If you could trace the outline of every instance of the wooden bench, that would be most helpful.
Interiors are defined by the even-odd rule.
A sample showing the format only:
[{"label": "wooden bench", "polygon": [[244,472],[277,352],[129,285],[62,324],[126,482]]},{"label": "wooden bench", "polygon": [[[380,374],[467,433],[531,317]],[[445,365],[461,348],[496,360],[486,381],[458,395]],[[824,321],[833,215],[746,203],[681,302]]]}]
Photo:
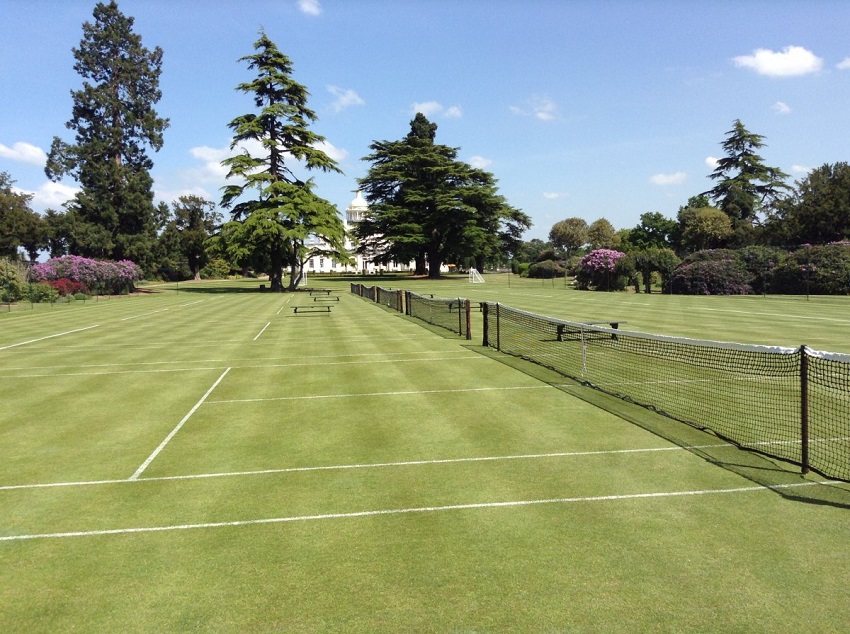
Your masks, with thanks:
[{"label": "wooden bench", "polygon": [[339,296],[332,296],[317,296],[312,298],[314,302],[339,302],[340,300]]},{"label": "wooden bench", "polygon": [[332,306],[325,304],[318,305],[302,305],[293,307],[294,314],[302,313],[307,312],[325,312],[330,313]]},{"label": "wooden bench", "polygon": [[[600,321],[594,321],[580,322],[585,325],[607,325],[614,330],[618,329],[620,324],[625,324],[625,321],[613,320],[602,320]],[[563,341],[566,326],[563,324],[557,324],[557,341]],[[617,334],[612,332],[611,337],[613,340],[617,340]]]},{"label": "wooden bench", "polygon": [[327,296],[329,296],[333,292],[332,289],[311,289],[308,291],[310,296],[319,295],[323,294]]}]

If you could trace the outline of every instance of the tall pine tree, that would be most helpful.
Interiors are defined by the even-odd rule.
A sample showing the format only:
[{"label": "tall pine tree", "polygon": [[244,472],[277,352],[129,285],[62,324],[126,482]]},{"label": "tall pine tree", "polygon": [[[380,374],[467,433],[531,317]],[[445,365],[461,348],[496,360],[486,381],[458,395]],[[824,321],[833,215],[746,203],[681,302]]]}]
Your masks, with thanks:
[{"label": "tall pine tree", "polygon": [[[288,266],[290,274],[287,290],[295,290],[302,276],[304,264],[311,256],[321,254],[346,262],[344,226],[335,207],[314,193],[313,179],[302,181],[295,173],[299,169],[341,172],[335,161],[318,147],[325,139],[308,128],[318,117],[307,106],[308,90],[293,79],[291,62],[263,32],[254,45],[255,53],[242,58],[257,75],[254,80],[240,84],[237,89],[252,95],[259,113],[249,113],[233,119],[229,125],[234,134],[230,148],[238,153],[222,162],[229,170],[228,179],[238,179],[241,183],[225,186],[221,206],[231,209],[233,220],[225,225],[220,236],[228,242],[228,250],[242,260],[246,255],[269,274],[271,291],[283,291],[283,269]],[[262,149],[252,154],[246,147],[246,142],[257,142]]]},{"label": "tall pine tree", "polygon": [[158,222],[153,200],[152,179],[149,172],[153,165],[146,148],[161,149],[168,120],[158,116],[153,106],[162,98],[159,86],[163,52],[158,46],[151,51],[143,47],[141,37],[133,32],[134,18],[123,15],[114,0],[108,4],[98,3],[93,12],[94,21],[84,23],[81,47],[73,49],[76,70],[83,78],[83,88],[71,92],[73,103],[72,117],[65,126],[76,133],[73,144],[54,137],[45,170],[48,177],[57,181],[68,174],[80,183],[81,190],[67,206],[73,231],[68,248],[73,252],[84,256],[134,260],[147,270],[151,269]]}]

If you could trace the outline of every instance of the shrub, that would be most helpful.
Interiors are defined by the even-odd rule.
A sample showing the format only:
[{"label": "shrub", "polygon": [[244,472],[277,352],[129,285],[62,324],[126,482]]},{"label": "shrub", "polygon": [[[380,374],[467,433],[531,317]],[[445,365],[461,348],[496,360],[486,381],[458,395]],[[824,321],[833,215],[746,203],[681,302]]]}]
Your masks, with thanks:
[{"label": "shrub", "polygon": [[528,270],[531,266],[530,263],[524,262],[526,263],[519,263],[516,268],[516,273],[522,277],[528,277]]},{"label": "shrub", "polygon": [[142,278],[141,270],[133,261],[125,260],[116,262],[112,261],[94,260],[77,256],[67,255],[33,266],[32,271],[33,280],[48,282],[65,278],[72,281],[81,283],[93,292],[117,294],[129,293],[133,289],[134,282]]},{"label": "shrub", "polygon": [[552,278],[562,278],[566,276],[566,270],[558,263],[552,260],[546,260],[544,261],[535,263],[530,265],[528,269],[528,277],[535,278],[551,279]]},{"label": "shrub", "polygon": [[595,249],[580,259],[576,276],[576,286],[582,290],[591,290],[612,291],[625,289],[630,278],[621,263],[618,269],[618,262],[626,255],[622,252],[609,249]]},{"label": "shrub", "polygon": [[54,287],[47,283],[43,282],[39,282],[31,285],[28,292],[28,298],[30,302],[35,303],[48,302],[52,303],[56,302],[59,297],[59,292]]},{"label": "shrub", "polygon": [[49,284],[58,291],[59,295],[65,297],[87,292],[88,290],[84,283],[71,280],[67,278],[59,278],[61,279],[47,281]]},{"label": "shrub", "polygon": [[0,258],[0,302],[7,303],[13,303],[19,301],[25,297],[26,293],[26,268],[20,263],[11,261],[5,258]]},{"label": "shrub", "polygon": [[230,273],[231,269],[230,265],[226,260],[219,258],[214,258],[208,262],[206,266],[200,271],[200,274],[203,279],[226,279]]},{"label": "shrub", "polygon": [[747,294],[752,293],[752,288],[748,282],[748,273],[740,262],[732,259],[725,259],[717,260],[708,259],[690,262],[685,261],[675,270],[672,281],[674,293],[700,295],[724,295]]},{"label": "shrub", "polygon": [[850,294],[850,245],[841,243],[819,246],[806,246],[791,254],[773,270],[769,284],[770,292],[785,294],[820,294],[843,295]]}]

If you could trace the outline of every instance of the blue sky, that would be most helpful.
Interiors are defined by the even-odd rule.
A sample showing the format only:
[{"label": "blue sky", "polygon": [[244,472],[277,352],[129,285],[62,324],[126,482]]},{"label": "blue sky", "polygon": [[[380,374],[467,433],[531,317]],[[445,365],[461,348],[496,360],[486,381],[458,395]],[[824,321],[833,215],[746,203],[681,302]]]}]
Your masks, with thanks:
[{"label": "blue sky", "polygon": [[[198,194],[218,202],[224,177],[218,162],[228,154],[230,119],[253,110],[251,101],[234,87],[252,76],[239,58],[252,53],[260,27],[293,62],[295,79],[310,89],[310,106],[320,117],[312,129],[327,138],[327,151],[336,158],[346,175],[317,175],[318,193],[344,211],[368,165],[363,159],[373,141],[401,139],[417,109],[438,125],[437,142],[459,148],[459,157],[494,174],[507,201],[530,215],[535,225],[524,238],[546,238],[553,223],[568,217],[607,218],[617,229],[636,226],[643,212],[656,211],[672,218],[689,197],[710,188],[711,159],[721,155],[720,144],[736,118],[765,138],[764,161],[800,180],[810,168],[850,159],[850,2],[843,1],[471,0],[119,0],[121,12],[132,17],[145,46],[165,50],[158,114],[171,120],[161,152],[153,153],[156,199],[170,202],[182,194]],[[34,194],[33,209],[59,208],[77,186],[72,180],[53,185],[44,177],[43,164],[53,136],[74,141],[64,124],[71,116],[70,90],[81,87],[70,49],[80,44],[83,22],[92,20],[93,0],[1,0],[0,171],[8,172],[20,189]]]}]

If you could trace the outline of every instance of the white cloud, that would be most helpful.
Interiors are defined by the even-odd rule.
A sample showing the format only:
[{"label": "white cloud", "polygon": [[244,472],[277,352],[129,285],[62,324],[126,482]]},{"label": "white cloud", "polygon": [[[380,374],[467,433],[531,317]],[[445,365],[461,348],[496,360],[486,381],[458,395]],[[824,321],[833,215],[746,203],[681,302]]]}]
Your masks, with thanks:
[{"label": "white cloud", "polygon": [[332,85],[328,85],[326,88],[330,93],[336,97],[335,101],[333,102],[332,107],[335,112],[339,112],[349,107],[357,105],[364,105],[365,101],[352,89],[345,89]]},{"label": "white cloud", "polygon": [[552,200],[562,198],[566,196],[566,193],[562,192],[544,192],[543,195],[544,198]]},{"label": "white cloud", "polygon": [[170,204],[178,199],[182,196],[195,196],[218,203],[219,197],[219,193],[213,194],[202,187],[196,186],[173,190],[155,190],[155,199]]},{"label": "white cloud", "polygon": [[796,174],[807,174],[812,171],[813,168],[807,166],[797,165],[791,165],[791,171]]},{"label": "white cloud", "polygon": [[532,116],[537,119],[543,121],[549,121],[554,120],[557,116],[557,106],[554,101],[544,96],[533,96],[528,99],[520,106],[510,106],[510,111],[514,114],[522,116]]},{"label": "white cloud", "polygon": [[26,163],[41,166],[45,165],[47,158],[46,153],[40,148],[31,144],[23,142],[16,142],[10,148],[0,143],[0,157],[8,158],[14,161]]},{"label": "white cloud", "polygon": [[328,141],[324,141],[313,146],[322,151],[335,161],[340,162],[344,161],[349,156],[349,152],[341,148],[336,147]]},{"label": "white cloud", "polygon": [[850,69],[850,57],[846,58],[836,65],[836,68],[840,70],[846,70]]},{"label": "white cloud", "polygon": [[797,46],[787,46],[780,52],[776,52],[769,49],[756,49],[752,55],[738,56],[732,59],[736,66],[752,69],[759,74],[776,77],[795,76],[808,74],[820,71],[824,61],[805,48]]},{"label": "white cloud", "polygon": [[713,169],[717,168],[719,159],[715,157],[709,156],[707,157],[706,157],[704,161],[707,166]]},{"label": "white cloud", "polygon": [[426,102],[414,102],[411,108],[412,114],[421,113],[427,117],[433,117],[438,115],[442,115],[447,118],[458,118],[462,116],[462,109],[458,106],[445,107],[437,101],[430,101]]},{"label": "white cloud", "polygon": [[191,148],[190,152],[191,156],[202,161],[202,166],[187,171],[187,176],[190,180],[203,183],[220,183],[224,181],[229,169],[221,165],[221,161],[231,155],[231,151],[227,148],[213,148],[206,146]]},{"label": "white cloud", "polygon": [[55,182],[47,181],[35,191],[31,191],[15,188],[13,189],[22,193],[32,196],[31,204],[34,209],[39,210],[45,210],[49,208],[58,209],[65,203],[75,196],[79,190],[78,188]]},{"label": "white cloud", "polygon": [[788,105],[781,101],[778,101],[770,107],[778,114],[788,114],[791,112],[791,108]]},{"label": "white cloud", "polygon": [[479,156],[472,156],[469,160],[469,164],[473,167],[479,169],[485,169],[491,165],[492,165],[493,161],[489,159]]},{"label": "white cloud", "polygon": [[322,9],[319,0],[298,0],[298,6],[301,12],[310,15],[317,16],[322,13]]},{"label": "white cloud", "polygon": [[684,172],[676,172],[671,174],[656,174],[650,177],[649,182],[652,184],[662,186],[677,185],[683,183],[686,179],[688,175]]}]

